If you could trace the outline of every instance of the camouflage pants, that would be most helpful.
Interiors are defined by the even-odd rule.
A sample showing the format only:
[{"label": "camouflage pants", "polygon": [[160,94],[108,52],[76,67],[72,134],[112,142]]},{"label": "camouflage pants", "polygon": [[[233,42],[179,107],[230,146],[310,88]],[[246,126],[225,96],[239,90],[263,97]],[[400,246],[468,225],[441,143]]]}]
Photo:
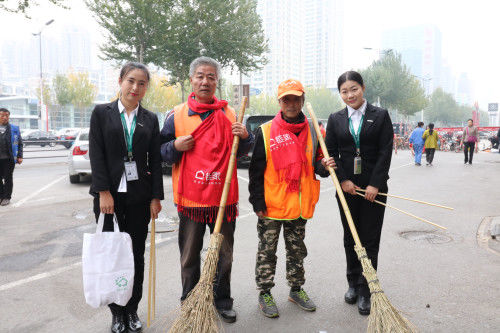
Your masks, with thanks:
[{"label": "camouflage pants", "polygon": [[307,254],[307,249],[304,243],[306,220],[300,218],[295,220],[283,220],[259,219],[257,225],[259,241],[256,263],[256,270],[255,268],[257,289],[262,290],[269,290],[275,285],[274,280],[277,258],[276,254],[281,226],[283,225],[285,245],[286,249],[286,277],[290,287],[298,287],[303,285],[305,281],[303,261]]}]

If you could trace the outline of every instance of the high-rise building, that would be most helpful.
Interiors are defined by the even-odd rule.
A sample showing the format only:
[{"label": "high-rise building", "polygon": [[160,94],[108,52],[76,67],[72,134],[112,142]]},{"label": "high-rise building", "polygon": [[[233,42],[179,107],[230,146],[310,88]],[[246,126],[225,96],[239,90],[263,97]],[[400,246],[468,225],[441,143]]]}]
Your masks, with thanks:
[{"label": "high-rise building", "polygon": [[305,1],[304,40],[304,52],[303,83],[307,86],[321,86],[332,88],[336,87],[336,78],[340,75],[339,71],[342,65],[342,23],[343,14],[342,1],[320,0]]},{"label": "high-rise building", "polygon": [[335,81],[342,64],[342,0],[309,0],[305,1],[293,0],[288,0],[285,7],[283,1],[273,0],[258,0],[257,11],[261,18],[265,37],[268,41],[269,51],[265,54],[268,62],[261,70],[252,72],[245,79],[245,83],[249,83],[251,88],[256,88],[269,95],[274,95],[280,82],[289,78],[300,79],[305,86],[325,86],[331,88],[335,87]]},{"label": "high-rise building", "polygon": [[383,32],[381,45],[383,49],[391,49],[401,54],[403,63],[408,66],[412,74],[419,78],[422,82],[428,94],[432,93],[433,90],[441,85],[441,80],[442,58],[441,52],[442,46],[442,39],[440,30],[436,26],[430,25],[420,25],[403,28],[399,28]]},{"label": "high-rise building", "polygon": [[456,96],[456,100],[459,104],[463,104],[472,105],[473,103],[472,86],[468,76],[467,73],[461,73],[461,74],[458,80],[457,86],[457,90],[455,96]]}]

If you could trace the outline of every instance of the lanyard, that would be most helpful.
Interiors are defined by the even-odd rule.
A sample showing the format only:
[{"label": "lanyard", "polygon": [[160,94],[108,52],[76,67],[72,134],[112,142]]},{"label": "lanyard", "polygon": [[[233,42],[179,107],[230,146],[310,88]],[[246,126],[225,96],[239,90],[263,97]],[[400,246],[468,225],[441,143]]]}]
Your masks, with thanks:
[{"label": "lanyard", "polygon": [[130,160],[132,159],[132,147],[133,135],[135,130],[136,124],[136,116],[134,116],[130,129],[130,132],[129,132],[125,118],[125,111],[121,113],[121,119],[125,135],[125,139],[127,147],[129,161]]},{"label": "lanyard", "polygon": [[360,133],[364,117],[364,115],[362,115],[358,128],[357,133],[355,133],[352,122],[351,117],[349,117],[349,125],[350,131],[354,139],[356,147],[356,152],[358,156],[360,152]]}]

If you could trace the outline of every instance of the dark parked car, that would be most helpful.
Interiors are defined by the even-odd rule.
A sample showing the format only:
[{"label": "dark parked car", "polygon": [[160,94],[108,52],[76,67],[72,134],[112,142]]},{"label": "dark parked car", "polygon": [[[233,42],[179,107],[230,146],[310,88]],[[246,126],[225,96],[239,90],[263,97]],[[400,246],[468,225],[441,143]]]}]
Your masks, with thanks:
[{"label": "dark parked car", "polygon": [[[246,127],[248,132],[252,132],[254,135],[259,127],[263,124],[271,120],[275,117],[271,115],[261,115],[259,116],[249,116],[244,118],[243,123]],[[237,166],[241,168],[246,168],[249,166],[252,155],[253,148],[248,154],[242,156],[237,159]]]},{"label": "dark parked car", "polygon": [[25,137],[23,137],[23,146],[25,147],[31,145],[35,145],[43,147],[47,145],[51,147],[55,146],[57,142],[57,138],[55,135],[48,132],[42,131],[34,131],[30,133]]}]

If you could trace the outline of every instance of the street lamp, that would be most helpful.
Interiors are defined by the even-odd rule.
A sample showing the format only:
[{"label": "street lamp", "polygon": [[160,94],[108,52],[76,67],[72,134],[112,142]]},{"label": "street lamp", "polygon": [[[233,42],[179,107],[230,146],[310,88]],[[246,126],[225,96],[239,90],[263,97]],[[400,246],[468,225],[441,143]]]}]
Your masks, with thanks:
[{"label": "street lamp", "polygon": [[364,50],[373,51],[379,52],[378,53],[380,58],[380,55],[385,55],[389,54],[393,52],[393,49],[389,48],[390,49],[381,49],[369,47],[363,47]]},{"label": "street lamp", "polygon": [[40,74],[40,112],[39,117],[40,121],[39,128],[43,127],[41,128],[47,131],[49,130],[48,119],[48,111],[46,107],[45,110],[45,125],[42,121],[42,113],[44,105],[43,96],[43,78],[42,55],[42,32],[45,26],[47,26],[53,23],[55,19],[50,19],[52,20],[47,21],[44,26],[42,26],[38,33],[32,33],[33,36],[39,36],[39,52]]}]

